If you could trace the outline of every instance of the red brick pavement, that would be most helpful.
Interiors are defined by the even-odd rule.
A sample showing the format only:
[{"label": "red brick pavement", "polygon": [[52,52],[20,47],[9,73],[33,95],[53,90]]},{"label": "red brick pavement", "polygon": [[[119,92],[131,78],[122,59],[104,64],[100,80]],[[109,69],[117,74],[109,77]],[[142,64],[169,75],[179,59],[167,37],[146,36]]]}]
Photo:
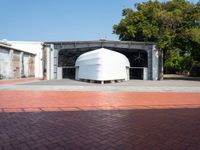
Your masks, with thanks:
[{"label": "red brick pavement", "polygon": [[5,150],[53,150],[57,149],[64,150],[122,150],[145,150],[143,149],[154,150],[180,150],[200,150],[200,93],[183,93],[127,92],[83,92],[49,91],[42,92],[36,91],[0,91],[0,149]]},{"label": "red brick pavement", "polygon": [[0,80],[0,85],[3,84],[13,84],[23,82],[27,82],[35,80],[35,78],[23,78],[21,79],[16,79],[4,80]]},{"label": "red brick pavement", "polygon": [[160,150],[200,150],[200,108],[190,108],[188,109],[148,109],[126,110],[110,110],[88,111],[70,111],[48,112],[28,112],[8,113],[6,112],[0,113],[0,149],[5,150],[85,150]]},{"label": "red brick pavement", "polygon": [[130,109],[134,108],[137,109],[160,108],[189,108],[200,107],[200,93],[186,93],[164,92],[85,92],[53,91],[41,91],[43,92],[37,91],[0,91],[0,108],[2,108],[6,111],[42,111],[40,110],[49,111],[74,110],[85,110],[108,109]]}]

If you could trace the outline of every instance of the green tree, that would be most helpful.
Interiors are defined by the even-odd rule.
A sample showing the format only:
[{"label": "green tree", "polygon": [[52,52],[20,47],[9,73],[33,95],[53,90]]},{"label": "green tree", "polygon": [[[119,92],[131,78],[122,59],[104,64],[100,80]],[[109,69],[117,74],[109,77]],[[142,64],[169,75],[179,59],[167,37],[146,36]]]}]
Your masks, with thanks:
[{"label": "green tree", "polygon": [[[159,49],[163,50],[165,66],[176,66],[181,64],[181,61],[179,57],[183,57],[183,61],[185,56],[189,54],[192,59],[189,60],[194,61],[200,61],[200,26],[199,22],[200,18],[200,3],[193,4],[188,1],[184,0],[174,0],[165,2],[154,1],[150,1],[142,3],[135,3],[135,9],[128,8],[123,10],[123,17],[118,24],[113,26],[113,32],[118,35],[120,40],[131,41],[145,41],[156,42]],[[175,67],[177,71],[181,71],[179,67]],[[174,52],[168,52],[172,50]],[[179,55],[173,55],[177,53]],[[173,60],[179,60],[178,62]],[[170,58],[175,57],[177,58]]]}]

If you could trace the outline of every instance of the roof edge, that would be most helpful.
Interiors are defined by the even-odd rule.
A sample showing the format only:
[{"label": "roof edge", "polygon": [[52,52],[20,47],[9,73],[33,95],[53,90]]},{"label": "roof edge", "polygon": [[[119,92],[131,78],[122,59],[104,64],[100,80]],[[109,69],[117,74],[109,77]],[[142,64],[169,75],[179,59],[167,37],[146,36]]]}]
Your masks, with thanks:
[{"label": "roof edge", "polygon": [[149,45],[156,45],[156,43],[154,42],[148,42],[134,41],[120,41],[106,40],[93,40],[89,41],[55,41],[43,42],[46,44],[64,44],[64,43],[68,44],[73,43],[71,44],[76,43],[121,43],[134,44]]}]

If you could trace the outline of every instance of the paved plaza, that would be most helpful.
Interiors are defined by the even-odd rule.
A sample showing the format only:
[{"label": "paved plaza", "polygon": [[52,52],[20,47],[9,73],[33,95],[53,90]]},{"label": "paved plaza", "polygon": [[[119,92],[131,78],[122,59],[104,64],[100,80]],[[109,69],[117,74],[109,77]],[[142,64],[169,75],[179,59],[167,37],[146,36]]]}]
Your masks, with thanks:
[{"label": "paved plaza", "polygon": [[[125,82],[115,83],[100,84],[94,83],[85,82],[68,79],[60,80],[32,80],[34,79],[27,81],[23,81],[22,79],[21,83],[19,80],[13,81],[1,81],[0,79],[0,90],[28,90],[35,91],[42,90],[50,91],[48,90],[65,91],[120,91],[139,92],[200,92],[200,81],[180,80],[163,80],[159,81],[145,80],[130,80]],[[17,83],[14,85],[9,83]]]},{"label": "paved plaza", "polygon": [[130,150],[137,150],[151,149],[155,150],[159,149],[174,150],[181,149],[196,150],[200,149],[200,109],[155,109],[121,110],[109,110],[87,111],[78,111],[36,112],[0,113],[0,141],[1,149],[5,150],[10,149],[10,150],[17,149],[25,150],[31,149],[36,150],[40,149],[53,150],[57,149],[62,150],[66,149],[71,150],[121,150],[125,149]]},{"label": "paved plaza", "polygon": [[100,85],[74,81],[73,80],[53,81],[24,80],[24,81],[3,82],[0,86],[0,149],[5,150],[52,150],[56,149],[77,150],[133,150],[154,149],[174,150],[181,149],[196,150],[200,149],[200,94],[199,90],[200,86],[199,81],[183,81],[179,80],[159,81],[145,81],[133,80],[128,82]]}]

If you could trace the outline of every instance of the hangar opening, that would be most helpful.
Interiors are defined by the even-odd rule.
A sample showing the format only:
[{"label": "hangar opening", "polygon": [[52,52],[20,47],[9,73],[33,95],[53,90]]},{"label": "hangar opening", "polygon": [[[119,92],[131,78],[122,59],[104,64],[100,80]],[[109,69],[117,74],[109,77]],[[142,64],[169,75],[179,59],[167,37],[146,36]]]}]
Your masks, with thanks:
[{"label": "hangar opening", "polygon": [[146,78],[148,63],[147,52],[143,51],[139,50],[141,51],[134,52],[131,54],[126,55],[129,59],[131,65],[130,72],[130,79],[146,79],[147,77]]},{"label": "hangar opening", "polygon": [[[129,74],[130,79],[147,79],[147,75],[148,59],[147,52],[142,50],[128,49],[122,49],[118,48],[108,47],[108,49],[118,52],[126,56],[128,59],[130,63]],[[58,66],[61,67],[62,67],[62,78],[66,78],[75,79],[75,74],[76,70],[75,63],[78,57],[82,54],[99,48],[100,47],[92,47],[94,48],[89,48],[71,49],[64,49],[59,51],[58,58]]]},{"label": "hangar opening", "polygon": [[63,67],[62,72],[62,77],[64,78],[75,79],[75,67],[71,67],[69,66],[67,67]]},{"label": "hangar opening", "polygon": [[[45,62],[46,66],[44,64],[44,76],[46,76],[48,80],[53,79],[71,78],[75,78],[75,63],[77,59],[80,55],[89,51],[96,50],[94,49],[104,48],[121,53],[127,57],[130,63],[129,73],[130,79],[156,80],[162,79],[163,75],[163,64],[162,59],[163,55],[161,51],[156,47],[155,43],[147,42],[122,41],[114,41],[101,40],[97,41],[68,41],[48,42],[44,43],[44,55],[47,51],[47,56],[43,58],[47,58]],[[45,70],[47,71],[45,75]]]},{"label": "hangar opening", "polygon": [[126,56],[129,60],[130,64],[130,71],[129,69],[130,75],[130,79],[139,79],[144,80],[142,79],[147,79],[147,75],[148,61],[148,55],[146,51],[142,50],[120,50],[116,49],[115,51],[117,51],[121,53]]},{"label": "hangar opening", "polygon": [[75,78],[75,69],[76,71],[75,63],[78,57],[82,54],[86,52],[86,51],[75,50],[73,49],[66,49],[68,50],[63,49],[65,50],[60,50],[58,57],[58,66],[61,67],[62,67],[62,78],[76,79]]}]

